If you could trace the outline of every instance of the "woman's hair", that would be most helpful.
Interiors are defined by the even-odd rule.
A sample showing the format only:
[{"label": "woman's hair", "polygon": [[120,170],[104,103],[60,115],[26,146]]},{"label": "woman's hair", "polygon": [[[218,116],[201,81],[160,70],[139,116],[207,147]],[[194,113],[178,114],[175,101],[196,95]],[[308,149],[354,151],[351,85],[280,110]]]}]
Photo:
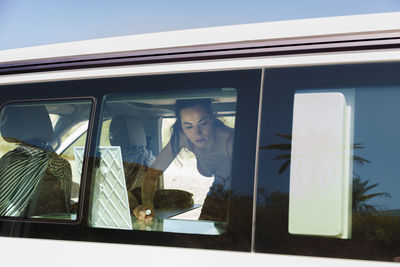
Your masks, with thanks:
[{"label": "woman's hair", "polygon": [[176,154],[180,151],[175,151],[179,142],[179,133],[183,131],[181,124],[181,113],[182,109],[192,108],[190,107],[198,106],[202,107],[212,120],[214,119],[213,127],[221,127],[225,126],[221,120],[217,120],[214,112],[212,108],[212,104],[213,100],[208,98],[206,99],[195,99],[181,100],[177,100],[175,104],[175,112],[177,120],[176,121],[171,128],[172,135],[171,136],[171,142],[173,154]]}]

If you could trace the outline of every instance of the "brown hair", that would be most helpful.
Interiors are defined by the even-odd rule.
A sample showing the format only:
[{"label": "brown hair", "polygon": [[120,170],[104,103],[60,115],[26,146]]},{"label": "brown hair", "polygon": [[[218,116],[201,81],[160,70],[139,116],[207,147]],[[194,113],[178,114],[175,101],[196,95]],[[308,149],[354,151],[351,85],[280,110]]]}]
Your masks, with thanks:
[{"label": "brown hair", "polygon": [[[192,108],[190,107],[198,106],[202,107],[209,116],[214,119],[213,127],[221,127],[225,126],[221,120],[215,118],[216,116],[212,108],[212,104],[213,100],[208,98],[203,99],[195,99],[177,100],[175,104],[175,108],[174,108],[177,120],[176,121],[171,128],[171,139],[172,151],[175,156],[179,151],[176,151],[176,147],[178,147],[179,141],[179,133],[183,131],[181,124],[181,113],[182,109]],[[192,150],[192,146],[190,149]]]}]

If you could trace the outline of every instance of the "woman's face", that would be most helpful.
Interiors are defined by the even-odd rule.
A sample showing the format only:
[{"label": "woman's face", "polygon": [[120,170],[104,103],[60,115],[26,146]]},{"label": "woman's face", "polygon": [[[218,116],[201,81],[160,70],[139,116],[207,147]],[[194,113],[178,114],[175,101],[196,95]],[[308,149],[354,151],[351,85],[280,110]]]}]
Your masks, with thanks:
[{"label": "woman's face", "polygon": [[181,111],[181,125],[184,132],[188,139],[197,147],[201,148],[205,146],[208,142],[210,138],[213,126],[214,118],[211,118],[209,114],[201,106],[197,105],[192,107],[183,109]]}]

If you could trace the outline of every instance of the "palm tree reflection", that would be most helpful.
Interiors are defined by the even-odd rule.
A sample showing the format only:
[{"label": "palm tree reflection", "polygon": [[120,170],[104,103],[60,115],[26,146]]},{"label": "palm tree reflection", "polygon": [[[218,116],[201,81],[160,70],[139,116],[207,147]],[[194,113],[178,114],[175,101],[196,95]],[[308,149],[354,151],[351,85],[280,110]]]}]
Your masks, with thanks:
[{"label": "palm tree reflection", "polygon": [[[377,187],[379,183],[368,185],[369,180],[362,181],[361,176],[355,172],[353,172],[353,198],[352,207],[354,211],[364,212],[369,211],[376,211],[377,209],[375,206],[365,203],[373,198],[380,197],[386,197],[390,198],[392,196],[388,193],[383,192],[373,193],[367,193],[371,190]],[[271,160],[284,160],[278,171],[278,174],[282,174],[290,165],[291,159],[291,148],[292,134],[276,134],[276,136],[281,137],[288,141],[284,143],[276,143],[264,146],[260,146],[260,149],[272,150],[285,151],[285,153],[276,156]],[[353,154],[353,160],[358,163],[362,165],[366,163],[371,163],[370,161],[362,157]],[[353,145],[353,149],[361,149],[366,148],[360,143],[356,143]],[[261,193],[267,199],[266,194],[264,189]]]},{"label": "palm tree reflection", "polygon": [[[278,175],[284,172],[290,164],[291,158],[291,145],[292,135],[290,134],[276,134],[276,136],[284,138],[290,141],[289,143],[280,143],[272,144],[264,146],[260,146],[260,149],[275,150],[279,150],[288,151],[288,153],[282,154],[277,156],[272,159],[275,160],[285,160],[285,162],[283,163],[278,171]],[[358,162],[363,165],[365,163],[370,163],[370,161],[361,157],[354,155],[353,160]],[[365,147],[361,144],[361,143],[357,143],[353,145],[353,149],[361,149]]]},{"label": "palm tree reflection", "polygon": [[382,192],[368,194],[367,192],[376,187],[380,184],[378,183],[373,184],[368,186],[369,180],[361,181],[361,177],[356,173],[354,173],[353,182],[353,194],[352,207],[354,211],[362,212],[375,211],[377,210],[375,206],[365,203],[369,200],[376,197],[386,197],[390,198],[392,196],[388,193]]}]

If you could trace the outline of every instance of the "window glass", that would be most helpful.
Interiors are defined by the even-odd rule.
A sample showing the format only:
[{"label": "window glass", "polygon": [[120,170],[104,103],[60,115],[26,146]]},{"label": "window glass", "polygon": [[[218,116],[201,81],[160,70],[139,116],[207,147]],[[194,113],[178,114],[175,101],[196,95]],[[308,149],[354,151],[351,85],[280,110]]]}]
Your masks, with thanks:
[{"label": "window glass", "polygon": [[[92,227],[159,231],[185,233],[209,234],[214,235],[222,233],[228,220],[228,213],[231,172],[231,166],[236,108],[236,90],[231,88],[196,91],[162,93],[157,96],[153,94],[119,95],[108,95],[105,100],[101,136],[97,154],[98,159],[92,190],[91,209],[89,222]],[[177,123],[176,110],[179,110]]]},{"label": "window glass", "polygon": [[[91,110],[91,101],[72,100],[70,101],[62,101],[11,103],[2,107],[0,117],[0,130],[2,138],[0,142],[0,216],[26,218],[38,218],[72,220],[76,219],[78,208],[81,173],[72,154],[62,152],[60,148],[67,147],[64,142],[80,136],[76,134],[79,125],[85,124],[87,126]],[[84,146],[86,139],[79,143]]]},{"label": "window glass", "polygon": [[372,64],[368,65],[310,67],[268,70],[264,92],[260,147],[257,210],[256,246],[258,250],[269,252],[393,261],[398,260],[400,236],[400,195],[397,189],[400,185],[400,180],[398,168],[400,161],[400,143],[396,137],[399,133],[400,122],[397,115],[400,111],[400,82],[398,74],[399,64]]},{"label": "window glass", "polygon": [[[88,119],[77,124],[70,129],[61,137],[61,141],[60,145],[56,151],[58,153],[64,158],[68,160],[72,167],[72,172],[73,182],[71,188],[71,197],[72,201],[77,203],[79,198],[79,193],[81,182],[81,177],[83,158],[78,159],[74,153],[76,146],[81,148],[85,147],[87,138]],[[77,206],[77,204],[74,205]]]}]

